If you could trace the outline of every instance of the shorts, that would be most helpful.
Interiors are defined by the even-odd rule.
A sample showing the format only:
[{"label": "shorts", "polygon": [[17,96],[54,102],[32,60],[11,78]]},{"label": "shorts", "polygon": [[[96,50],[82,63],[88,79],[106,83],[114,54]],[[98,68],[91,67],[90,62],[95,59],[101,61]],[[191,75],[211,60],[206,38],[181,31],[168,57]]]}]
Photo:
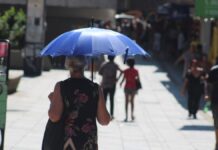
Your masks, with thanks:
[{"label": "shorts", "polygon": [[124,88],[125,95],[126,94],[136,94],[137,93],[137,89],[132,89]]},{"label": "shorts", "polygon": [[213,105],[212,108],[212,112],[213,116],[214,124],[215,129],[218,130],[218,105],[216,104],[217,105]]}]

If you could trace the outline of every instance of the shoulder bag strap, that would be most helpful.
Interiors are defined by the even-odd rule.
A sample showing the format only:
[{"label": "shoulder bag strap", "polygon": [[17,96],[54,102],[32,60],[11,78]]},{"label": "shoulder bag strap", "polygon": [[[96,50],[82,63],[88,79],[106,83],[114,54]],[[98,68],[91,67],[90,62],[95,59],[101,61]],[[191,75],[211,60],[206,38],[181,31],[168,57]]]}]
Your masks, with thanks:
[{"label": "shoulder bag strap", "polygon": [[97,100],[98,100],[99,94],[99,85],[96,83],[94,83],[94,91],[93,98]]}]

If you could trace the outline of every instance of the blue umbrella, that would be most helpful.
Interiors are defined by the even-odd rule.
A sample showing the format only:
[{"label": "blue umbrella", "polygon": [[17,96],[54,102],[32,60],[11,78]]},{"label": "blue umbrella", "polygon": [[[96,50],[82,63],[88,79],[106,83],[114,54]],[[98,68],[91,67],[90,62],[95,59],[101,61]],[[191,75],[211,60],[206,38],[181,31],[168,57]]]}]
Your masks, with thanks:
[{"label": "blue umbrella", "polygon": [[[108,55],[116,56],[117,55],[121,55],[125,54],[124,64],[128,55],[143,55],[145,56],[149,54],[135,42],[126,36],[120,33],[111,30],[92,27],[88,27],[90,28],[84,28],[78,29],[63,33],[53,40],[42,50],[41,55],[45,56],[49,55],[53,57],[58,56],[74,56],[78,55],[91,56],[98,56],[103,54]],[[93,58],[92,60],[92,71],[93,69]],[[93,70],[92,72],[92,81],[93,79]]]},{"label": "blue umbrella", "polygon": [[131,55],[148,55],[148,53],[135,42],[126,36],[120,33],[111,30],[92,27],[88,28],[83,28],[74,30],[67,32],[64,33],[60,35],[52,41],[42,50],[41,55],[44,56],[49,55],[53,57],[56,56],[60,56],[62,55],[67,56],[78,55],[93,56],[97,56],[102,54],[115,56],[116,55],[124,55],[122,54]]}]

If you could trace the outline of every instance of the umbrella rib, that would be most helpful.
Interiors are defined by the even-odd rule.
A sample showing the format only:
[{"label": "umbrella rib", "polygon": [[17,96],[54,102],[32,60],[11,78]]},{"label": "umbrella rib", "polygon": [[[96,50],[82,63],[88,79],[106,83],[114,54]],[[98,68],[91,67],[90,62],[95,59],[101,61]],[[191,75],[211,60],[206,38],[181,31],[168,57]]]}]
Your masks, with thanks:
[{"label": "umbrella rib", "polygon": [[75,41],[73,41],[77,44],[72,44],[72,48],[71,46],[72,50],[71,53],[73,54],[71,54],[72,56],[75,52],[75,48],[77,47],[79,39],[80,38],[82,33],[80,33],[78,37],[78,39],[77,37]]},{"label": "umbrella rib", "polygon": [[[109,37],[111,36],[107,36],[107,39],[108,39],[110,46],[111,52],[112,50],[114,54],[116,54],[121,55],[121,51],[124,50],[126,50],[127,47],[126,47],[123,49],[117,49],[111,41],[110,38],[108,38]],[[117,36],[113,36],[119,40],[117,40],[115,41],[118,42],[119,41],[120,43],[118,44],[122,44],[124,46],[126,45],[121,41],[123,40],[120,40]]]},{"label": "umbrella rib", "polygon": [[107,41],[108,39],[110,46],[110,48],[114,53],[115,49],[114,51],[113,46],[109,38],[107,36]]}]

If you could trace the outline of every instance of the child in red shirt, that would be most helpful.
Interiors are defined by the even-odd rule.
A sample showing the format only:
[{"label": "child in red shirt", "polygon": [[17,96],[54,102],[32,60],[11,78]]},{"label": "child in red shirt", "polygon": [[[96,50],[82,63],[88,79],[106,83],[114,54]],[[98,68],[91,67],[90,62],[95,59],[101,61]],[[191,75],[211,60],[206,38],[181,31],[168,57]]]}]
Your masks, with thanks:
[{"label": "child in red shirt", "polygon": [[126,117],[124,121],[128,121],[128,105],[130,101],[131,109],[131,119],[133,120],[135,119],[134,114],[134,99],[135,95],[137,92],[136,83],[136,79],[139,79],[138,69],[137,71],[134,67],[135,61],[135,60],[131,58],[127,60],[127,66],[128,64],[129,68],[123,71],[124,75],[122,80],[120,84],[121,86],[125,79],[124,94],[125,92],[125,107]]}]

